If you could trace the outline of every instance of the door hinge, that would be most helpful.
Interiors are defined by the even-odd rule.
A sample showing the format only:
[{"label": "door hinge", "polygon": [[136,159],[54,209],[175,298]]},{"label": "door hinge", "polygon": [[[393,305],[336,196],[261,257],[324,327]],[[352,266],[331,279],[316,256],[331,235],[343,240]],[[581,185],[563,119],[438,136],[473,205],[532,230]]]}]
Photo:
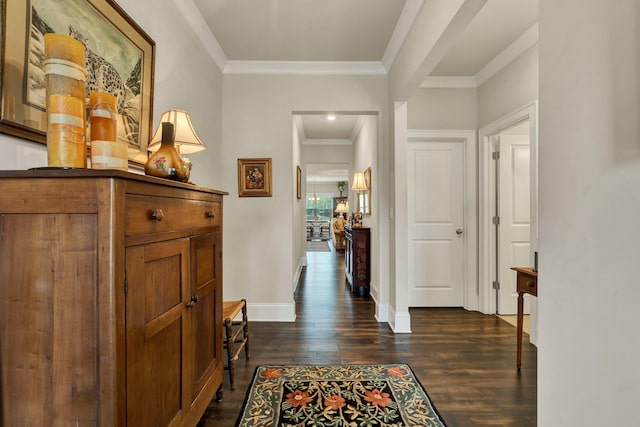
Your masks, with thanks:
[{"label": "door hinge", "polygon": [[498,281],[493,281],[492,285],[493,287],[493,289],[498,290],[500,289],[500,282]]},{"label": "door hinge", "polygon": [[125,295],[128,291],[128,279],[125,278],[124,285],[124,289]]},{"label": "door hinge", "polygon": [[498,151],[494,152],[492,152],[492,159],[495,160],[499,160],[500,158],[500,152]]},{"label": "door hinge", "polygon": [[500,217],[498,216],[494,216],[492,219],[493,226],[494,225],[499,225],[500,223]]}]

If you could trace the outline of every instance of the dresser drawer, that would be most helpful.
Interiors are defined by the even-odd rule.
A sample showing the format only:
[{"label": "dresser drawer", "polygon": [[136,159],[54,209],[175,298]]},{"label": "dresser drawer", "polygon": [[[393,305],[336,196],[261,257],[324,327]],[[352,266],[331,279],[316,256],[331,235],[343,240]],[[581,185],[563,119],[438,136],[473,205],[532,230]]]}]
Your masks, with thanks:
[{"label": "dresser drawer", "polygon": [[126,211],[125,234],[129,236],[143,234],[209,227],[221,224],[222,220],[221,203],[212,201],[182,199],[166,197],[159,197],[139,195],[126,195]]},{"label": "dresser drawer", "polygon": [[535,277],[519,273],[517,276],[517,291],[530,294],[537,297],[537,277]]}]

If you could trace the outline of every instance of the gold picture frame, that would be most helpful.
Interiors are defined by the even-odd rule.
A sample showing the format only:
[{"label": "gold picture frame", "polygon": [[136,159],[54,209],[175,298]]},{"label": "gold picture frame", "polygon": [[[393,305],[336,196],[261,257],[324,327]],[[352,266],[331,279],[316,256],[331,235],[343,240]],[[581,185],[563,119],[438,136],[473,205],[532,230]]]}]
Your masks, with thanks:
[{"label": "gold picture frame", "polygon": [[[147,147],[152,131],[152,114],[155,56],[155,43],[114,0],[38,0],[12,1],[2,0],[2,56],[0,64],[0,89],[1,93],[0,132],[40,143],[46,143],[46,92],[43,68],[44,57],[43,34],[53,32],[69,35],[73,33],[76,38],[82,39],[87,49],[87,92],[94,90],[123,94],[118,99],[118,140],[127,143],[130,167],[143,168],[147,158]],[[96,76],[95,64],[99,64],[100,76]]]},{"label": "gold picture frame", "polygon": [[238,189],[239,197],[272,197],[272,158],[245,158],[243,159],[238,159]]},{"label": "gold picture frame", "polygon": [[362,213],[364,215],[371,215],[371,197],[372,189],[371,170],[371,166],[364,171],[364,177],[367,190],[364,190],[358,193],[357,202],[357,211]]},{"label": "gold picture frame", "polygon": [[301,169],[299,165],[297,165],[296,168],[296,196],[298,200],[300,200],[302,195],[301,180],[302,174]]}]

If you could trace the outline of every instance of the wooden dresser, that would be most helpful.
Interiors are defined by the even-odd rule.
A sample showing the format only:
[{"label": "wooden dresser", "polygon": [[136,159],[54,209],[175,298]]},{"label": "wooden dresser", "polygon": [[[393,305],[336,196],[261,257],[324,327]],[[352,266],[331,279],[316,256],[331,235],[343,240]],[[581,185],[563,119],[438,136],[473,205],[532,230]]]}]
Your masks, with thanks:
[{"label": "wooden dresser", "polygon": [[222,300],[222,199],[225,192],[120,171],[76,170],[37,170],[29,171],[0,171],[0,426],[195,426],[223,381]]},{"label": "wooden dresser", "polygon": [[370,228],[357,228],[345,227],[345,273],[352,292],[356,292],[361,295],[368,295],[370,283]]}]

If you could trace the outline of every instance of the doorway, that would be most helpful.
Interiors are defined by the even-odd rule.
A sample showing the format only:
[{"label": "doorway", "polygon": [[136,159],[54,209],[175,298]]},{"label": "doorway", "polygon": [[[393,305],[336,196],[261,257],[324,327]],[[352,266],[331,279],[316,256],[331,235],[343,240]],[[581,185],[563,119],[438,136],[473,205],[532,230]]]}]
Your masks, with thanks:
[{"label": "doorway", "polygon": [[[516,311],[515,273],[509,269],[515,266],[533,266],[533,254],[537,249],[537,102],[534,102],[482,128],[479,133],[479,275],[480,311],[486,314],[510,314]],[[535,302],[531,301],[531,337],[535,340]]]},{"label": "doorway", "polygon": [[475,208],[474,204],[475,182],[475,136],[473,132],[409,131],[407,153],[407,204],[408,244],[407,253],[408,275],[408,299],[410,307],[462,307],[469,308],[476,293],[475,268]]},{"label": "doorway", "polygon": [[[496,268],[492,285],[496,293],[496,313],[503,315],[511,315],[517,313],[517,295],[515,283],[515,272],[510,268],[516,266],[529,266],[530,254],[530,154],[529,131],[529,119],[502,131],[498,134],[490,137],[494,174],[494,182],[492,196],[494,209],[492,219],[494,234],[492,241],[493,257]],[[529,311],[528,297],[525,302],[525,313]]]}]

